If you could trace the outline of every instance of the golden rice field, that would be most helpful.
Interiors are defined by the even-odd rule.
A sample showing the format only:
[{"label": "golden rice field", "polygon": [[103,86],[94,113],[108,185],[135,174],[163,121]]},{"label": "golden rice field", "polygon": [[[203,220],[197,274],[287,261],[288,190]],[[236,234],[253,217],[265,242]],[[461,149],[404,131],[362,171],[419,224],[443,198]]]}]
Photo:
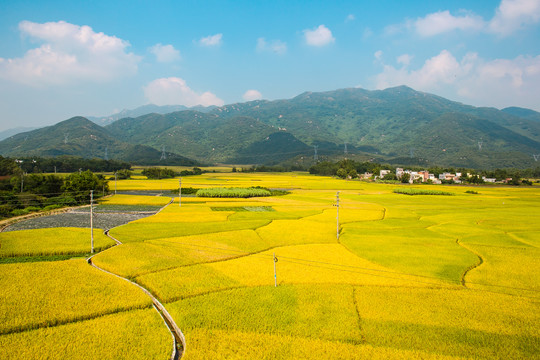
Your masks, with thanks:
[{"label": "golden rice field", "polygon": [[[395,193],[395,185],[340,180],[301,173],[275,174],[209,173],[182,178],[182,185],[193,188],[258,186],[290,190],[290,194],[276,197],[241,199],[182,197],[181,207],[177,199],[157,214],[112,229],[110,234],[123,243],[102,251],[92,259],[95,265],[141,284],[161,300],[187,338],[184,359],[521,359],[540,359],[540,187],[411,186],[423,190],[452,192],[455,196],[413,196]],[[0,265],[0,285],[2,289],[2,332],[0,336],[0,357],[8,359],[38,351],[48,357],[77,358],[81,350],[93,358],[169,359],[173,341],[162,320],[141,291],[133,285],[91,267],[82,260]],[[118,190],[150,190],[178,188],[178,179],[148,180],[118,180]],[[104,200],[109,205],[165,205],[169,198],[119,195]],[[18,231],[8,240],[0,233],[0,253],[8,243],[11,248],[40,248],[39,239]],[[336,191],[340,191],[339,229],[336,222]],[[36,300],[47,311],[39,311],[32,307]],[[114,343],[105,333],[118,339]]]},{"label": "golden rice field", "polygon": [[[50,228],[46,229],[36,229],[5,232],[0,233],[0,257],[25,256],[48,255],[77,254],[87,254],[91,252],[91,237],[89,228]],[[114,245],[114,241],[103,234],[103,230],[99,229],[94,229],[93,233],[94,237],[94,251],[100,251]]]},{"label": "golden rice field", "polygon": [[99,200],[99,204],[108,205],[150,205],[163,206],[167,204],[171,200],[169,197],[155,196],[134,196],[119,194],[117,194],[112,196],[103,198]]},{"label": "golden rice field", "polygon": [[12,333],[30,329],[68,323],[97,317],[101,315],[124,311],[131,309],[151,306],[151,302],[142,291],[123,280],[109,275],[89,266],[84,259],[62,261],[6,264],[0,265],[0,324],[0,334]]},{"label": "golden rice field", "polygon": [[143,360],[150,359],[169,359],[171,353],[172,343],[171,336],[158,313],[153,309],[145,309],[116,313],[85,321],[73,322],[62,326],[44,327],[34,330],[0,336],[0,353],[3,360],[36,359],[106,359],[110,360],[125,359]]}]

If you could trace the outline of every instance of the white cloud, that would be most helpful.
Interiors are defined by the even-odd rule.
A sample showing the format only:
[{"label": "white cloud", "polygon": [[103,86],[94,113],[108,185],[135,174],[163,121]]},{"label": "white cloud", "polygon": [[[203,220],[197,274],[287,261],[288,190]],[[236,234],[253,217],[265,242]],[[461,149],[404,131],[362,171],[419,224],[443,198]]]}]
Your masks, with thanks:
[{"label": "white cloud", "polygon": [[414,71],[410,71],[404,68],[397,69],[390,65],[385,65],[383,73],[377,75],[377,88],[385,88],[397,85],[406,84],[416,89],[425,90],[432,90],[442,84],[451,84],[455,79],[460,69],[460,65],[450,52],[443,50],[440,54],[427,60],[421,69]]},{"label": "white cloud", "polygon": [[19,29],[23,35],[43,43],[41,46],[27,51],[22,58],[4,59],[0,58],[0,77],[14,82],[37,86],[44,85],[76,83],[80,81],[101,82],[106,82],[116,78],[133,75],[137,72],[140,57],[128,52],[129,43],[116,37],[94,32],[90,26],[79,26],[62,21],[39,24],[23,20],[19,25]]},{"label": "white cloud", "polygon": [[401,64],[405,66],[408,66],[410,63],[413,57],[411,55],[407,54],[403,54],[399,56],[398,56],[396,61]]},{"label": "white cloud", "polygon": [[332,36],[332,32],[324,25],[319,25],[318,27],[312,30],[307,29],[303,30],[305,38],[306,43],[311,46],[315,46],[319,47],[327,45],[331,43],[335,42],[335,38]]},{"label": "white cloud", "polygon": [[471,14],[466,14],[462,16],[452,16],[448,10],[429,14],[423,18],[417,19],[414,23],[415,30],[422,36],[428,37],[456,30],[468,30],[479,31],[485,26],[483,19],[481,17]]},{"label": "white cloud", "polygon": [[249,101],[258,100],[262,99],[262,94],[258,91],[253,89],[249,89],[251,90],[248,90],[244,93],[243,98],[245,101]]},{"label": "white cloud", "polygon": [[489,61],[482,59],[475,53],[466,54],[459,62],[448,50],[443,50],[441,53],[425,61],[422,67],[416,70],[410,70],[404,67],[398,69],[390,65],[385,65],[383,70],[376,78],[376,87],[380,89],[404,84],[421,91],[433,92],[450,98],[480,105],[501,107],[510,106],[538,107],[537,95],[540,91],[540,56],[532,57],[520,56],[514,59],[497,59]]},{"label": "white cloud", "polygon": [[379,50],[374,53],[374,58],[379,61],[381,61],[383,53],[383,51],[381,50]]},{"label": "white cloud", "polygon": [[204,37],[199,40],[199,44],[203,46],[209,46],[207,47],[213,46],[217,46],[221,45],[222,41],[222,38],[223,34],[221,33],[217,33],[219,34],[212,35],[205,37]]},{"label": "white cloud", "polygon": [[482,17],[471,12],[462,10],[460,15],[453,15],[447,10],[437,12],[429,14],[424,17],[413,20],[407,20],[402,23],[390,25],[385,28],[385,34],[390,36],[407,31],[415,31],[420,35],[424,37],[434,36],[458,30],[472,32],[480,32],[494,33],[503,36],[507,36],[530,25],[540,22],[540,0],[501,0],[493,18],[486,21]]},{"label": "white cloud", "polygon": [[495,15],[489,24],[489,31],[505,36],[526,26],[540,21],[540,0],[502,0],[496,11]]},{"label": "white cloud", "polygon": [[159,43],[150,48],[150,52],[152,52],[156,57],[156,61],[164,63],[168,62],[172,62],[180,60],[180,52],[171,45],[163,45]]},{"label": "white cloud", "polygon": [[145,96],[150,102],[156,105],[182,105],[190,107],[197,105],[209,106],[214,105],[220,106],[224,105],[224,101],[211,92],[205,92],[200,94],[192,90],[183,79],[176,77],[172,77],[168,78],[161,78],[154,80],[147,85],[144,89]]},{"label": "white cloud", "polygon": [[350,22],[355,20],[356,19],[354,14],[350,14],[346,17],[345,22]]},{"label": "white cloud", "polygon": [[267,42],[265,38],[262,37],[257,39],[257,43],[256,47],[257,51],[262,52],[267,52],[267,51],[275,53],[281,55],[285,54],[287,50],[287,46],[286,43],[279,40],[273,40],[269,42]]}]

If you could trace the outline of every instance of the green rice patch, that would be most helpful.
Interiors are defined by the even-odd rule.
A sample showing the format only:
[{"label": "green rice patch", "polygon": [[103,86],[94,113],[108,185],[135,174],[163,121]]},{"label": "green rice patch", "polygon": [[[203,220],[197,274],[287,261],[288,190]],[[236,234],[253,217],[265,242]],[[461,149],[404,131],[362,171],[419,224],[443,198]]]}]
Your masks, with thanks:
[{"label": "green rice patch", "polygon": [[218,187],[216,188],[211,188],[201,189],[197,191],[196,196],[201,197],[236,198],[240,198],[261,197],[271,196],[272,194],[269,190],[261,188],[242,188],[232,187],[230,188]]},{"label": "green rice patch", "polygon": [[276,211],[270,206],[245,206],[243,207],[211,207],[212,212],[213,211],[225,211],[244,212],[269,212]]}]

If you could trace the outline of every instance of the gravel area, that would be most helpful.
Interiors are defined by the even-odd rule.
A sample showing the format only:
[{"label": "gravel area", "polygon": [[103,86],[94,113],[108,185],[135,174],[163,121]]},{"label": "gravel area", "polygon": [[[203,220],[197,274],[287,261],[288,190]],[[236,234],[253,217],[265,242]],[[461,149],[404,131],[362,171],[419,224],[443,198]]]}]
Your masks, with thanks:
[{"label": "gravel area", "polygon": [[[94,206],[94,217],[93,224],[95,228],[107,230],[130,222],[136,220],[153,215],[163,207],[156,205],[111,205],[103,204]],[[37,217],[23,220],[8,226],[4,231],[11,231],[35,229],[61,227],[69,227],[90,228],[90,206],[85,206],[74,209],[64,213]],[[141,195],[158,195],[160,191],[119,191],[118,194]],[[169,197],[168,192],[164,191],[163,196]]]},{"label": "gravel area", "polygon": [[[46,228],[63,227],[73,227],[90,228],[90,215],[78,211],[34,218],[18,222],[7,227],[4,231],[11,231]],[[152,215],[154,212],[150,213],[146,212],[147,213],[96,213],[94,217],[94,228],[108,229],[125,224],[132,221]]]}]

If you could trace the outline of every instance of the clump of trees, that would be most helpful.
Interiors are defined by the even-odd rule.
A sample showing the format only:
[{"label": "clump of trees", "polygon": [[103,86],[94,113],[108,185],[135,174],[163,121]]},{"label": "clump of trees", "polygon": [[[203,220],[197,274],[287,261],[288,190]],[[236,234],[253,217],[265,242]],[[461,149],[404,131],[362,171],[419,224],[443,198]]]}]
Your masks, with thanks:
[{"label": "clump of trees", "polygon": [[115,172],[116,176],[112,176],[108,179],[113,180],[115,180],[115,178],[119,180],[130,179],[132,175],[132,171],[128,169],[122,169]]},{"label": "clump of trees", "polygon": [[113,172],[122,169],[131,169],[131,165],[129,163],[116,160],[92,159],[86,159],[81,157],[69,156],[61,156],[53,158],[29,158],[25,157],[17,159],[19,162],[20,169],[27,173],[44,173],[63,172],[61,173],[77,172],[80,170],[89,170],[93,172]]},{"label": "clump of trees", "polygon": [[195,167],[191,170],[183,170],[179,173],[174,172],[172,169],[165,168],[151,167],[143,170],[141,174],[145,176],[149,179],[162,179],[173,178],[178,175],[180,176],[201,175],[204,171],[198,167]]},{"label": "clump of trees", "polygon": [[200,175],[203,173],[202,169],[201,169],[197,167],[193,167],[193,169],[191,170],[183,170],[179,173],[181,177],[182,176],[199,175]]},{"label": "clump of trees", "polygon": [[65,177],[55,175],[31,174],[26,175],[17,165],[15,161],[0,157],[0,171],[2,175],[0,181],[0,218],[7,218],[22,215],[36,211],[49,210],[62,207],[88,204],[90,200],[90,190],[94,190],[94,197],[98,198],[108,193],[109,189],[107,182],[102,175],[97,175],[88,170],[71,174]]},{"label": "clump of trees", "polygon": [[337,176],[341,178],[356,178],[359,174],[367,172],[374,173],[378,173],[382,169],[390,169],[390,167],[388,166],[370,162],[358,162],[349,159],[345,159],[335,163],[327,161],[320,162],[310,167],[308,171],[312,174],[331,176]]},{"label": "clump of trees", "polygon": [[173,170],[165,168],[149,167],[151,168],[147,168],[142,171],[142,175],[146,176],[149,179],[160,179],[173,178],[177,175],[176,174]]}]

